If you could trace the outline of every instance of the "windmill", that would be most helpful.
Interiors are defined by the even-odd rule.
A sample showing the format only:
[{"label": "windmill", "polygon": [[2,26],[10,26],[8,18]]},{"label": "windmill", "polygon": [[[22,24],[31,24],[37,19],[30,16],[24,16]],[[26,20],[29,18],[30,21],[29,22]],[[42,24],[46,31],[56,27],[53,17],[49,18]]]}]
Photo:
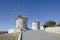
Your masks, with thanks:
[{"label": "windmill", "polygon": [[[26,14],[26,10],[28,9],[23,7],[19,7],[18,5],[17,8],[13,8],[13,10],[10,12],[11,15],[9,17],[10,18],[10,23],[9,23],[9,26],[13,25],[13,23],[12,22],[14,22],[16,20],[16,18],[18,15],[28,15],[28,14]],[[12,23],[12,24],[11,23]]]}]

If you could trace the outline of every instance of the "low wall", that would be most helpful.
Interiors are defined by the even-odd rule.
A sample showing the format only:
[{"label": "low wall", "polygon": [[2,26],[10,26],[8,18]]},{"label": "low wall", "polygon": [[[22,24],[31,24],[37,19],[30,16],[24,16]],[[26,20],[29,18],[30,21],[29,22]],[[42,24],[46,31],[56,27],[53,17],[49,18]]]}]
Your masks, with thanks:
[{"label": "low wall", "polygon": [[20,31],[20,29],[10,29],[9,28],[8,33],[19,33]]},{"label": "low wall", "polygon": [[49,27],[45,29],[45,31],[53,33],[60,34],[60,27]]}]

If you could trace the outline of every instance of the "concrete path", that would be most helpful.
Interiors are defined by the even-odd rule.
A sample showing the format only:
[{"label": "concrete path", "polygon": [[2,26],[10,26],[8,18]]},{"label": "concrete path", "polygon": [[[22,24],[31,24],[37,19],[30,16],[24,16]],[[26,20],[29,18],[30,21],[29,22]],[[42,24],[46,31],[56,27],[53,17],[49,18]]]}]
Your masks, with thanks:
[{"label": "concrete path", "polygon": [[56,34],[50,33],[40,30],[35,31],[31,30],[27,30],[29,31],[23,32],[22,39],[23,40],[60,40],[60,35]]}]

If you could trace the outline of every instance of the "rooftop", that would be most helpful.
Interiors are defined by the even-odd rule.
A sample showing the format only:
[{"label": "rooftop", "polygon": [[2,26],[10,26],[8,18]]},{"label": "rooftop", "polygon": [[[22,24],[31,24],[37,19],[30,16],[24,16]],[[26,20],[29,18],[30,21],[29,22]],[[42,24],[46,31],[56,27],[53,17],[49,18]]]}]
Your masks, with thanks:
[{"label": "rooftop", "polygon": [[26,17],[22,15],[18,15],[16,19],[21,18],[29,19],[27,18]]}]

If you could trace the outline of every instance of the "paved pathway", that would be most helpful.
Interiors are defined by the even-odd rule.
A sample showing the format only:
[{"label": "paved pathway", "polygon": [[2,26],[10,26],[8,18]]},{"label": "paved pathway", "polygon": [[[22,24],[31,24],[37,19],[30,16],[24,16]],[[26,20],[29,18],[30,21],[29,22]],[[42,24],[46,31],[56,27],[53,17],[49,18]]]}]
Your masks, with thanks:
[{"label": "paved pathway", "polygon": [[22,40],[60,40],[60,35],[56,34],[50,33],[40,30],[35,31],[31,30],[27,30],[29,31],[23,32]]}]

